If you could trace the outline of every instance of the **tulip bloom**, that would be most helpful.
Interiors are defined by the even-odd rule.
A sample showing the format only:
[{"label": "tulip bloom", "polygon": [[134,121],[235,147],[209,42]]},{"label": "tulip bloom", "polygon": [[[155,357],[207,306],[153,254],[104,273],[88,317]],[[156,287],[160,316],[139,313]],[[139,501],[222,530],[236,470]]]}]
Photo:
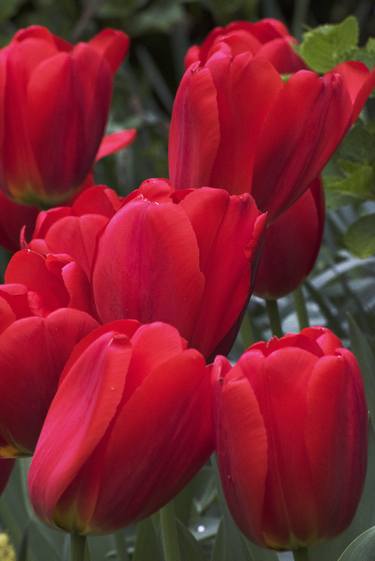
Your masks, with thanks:
[{"label": "tulip bloom", "polygon": [[319,252],[324,228],[325,209],[323,188],[320,180],[316,180],[306,192],[286,211],[265,230],[265,239],[257,271],[254,292],[259,296],[269,299],[276,299],[286,295],[296,289],[312,270]]},{"label": "tulip bloom", "polygon": [[23,285],[15,284],[0,285],[0,393],[1,397],[0,418],[0,458],[9,458],[19,456],[32,455],[37,440],[50,403],[56,390],[61,372],[75,344],[97,326],[97,322],[87,314],[79,310],[62,308],[44,317],[33,317],[31,307],[36,295],[29,292]]},{"label": "tulip bloom", "polygon": [[226,45],[233,55],[246,51],[251,53],[255,57],[260,57],[269,60],[279,73],[290,73],[305,68],[304,61],[293,51],[293,45],[297,43],[296,39],[289,34],[288,30],[282,22],[272,18],[266,18],[257,22],[235,21],[224,27],[217,27],[212,30],[200,46],[194,45],[188,51],[185,57],[185,67],[188,68],[192,63],[197,62],[205,63],[216,50],[221,48],[222,44]]},{"label": "tulip bloom", "polygon": [[226,358],[218,357],[214,365],[216,408],[217,451],[223,488],[231,512],[241,530],[252,540],[263,546],[279,550],[305,547],[318,541],[331,538],[343,531],[352,520],[361,495],[366,471],[367,455],[367,410],[361,376],[357,362],[352,353],[341,346],[340,340],[326,328],[306,328],[298,335],[287,335],[281,339],[273,338],[269,343],[261,342],[251,346],[232,369]]},{"label": "tulip bloom", "polygon": [[127,320],[107,325],[92,333],[76,347],[64,371],[61,384],[49,410],[33,459],[29,474],[29,487],[32,504],[40,517],[46,522],[69,531],[84,533],[105,533],[129,524],[154,512],[166,503],[179,491],[207,460],[213,448],[213,435],[210,388],[210,371],[200,353],[193,349],[186,350],[186,343],[174,328],[165,324],[157,323],[141,326],[137,321]]},{"label": "tulip bloom", "polygon": [[18,202],[47,206],[68,200],[80,186],[91,169],[97,157],[101,157],[130,142],[135,131],[125,131],[124,136],[112,135],[101,144],[107,120],[111,97],[113,76],[128,50],[129,39],[123,32],[108,29],[101,32],[89,42],[73,46],[39,26],[32,26],[16,33],[11,43],[0,51],[0,97],[1,103],[0,184],[5,193]]},{"label": "tulip bloom", "polygon": [[278,71],[279,65],[274,66],[272,57],[260,56],[249,45],[248,36],[241,25],[239,29],[227,30],[208,40],[208,49],[204,45],[187,60],[203,56],[187,68],[178,89],[173,108],[169,142],[169,171],[172,184],[177,188],[200,187],[204,185],[223,188],[234,194],[250,192],[260,209],[268,211],[270,220],[274,220],[293,204],[319,175],[368,97],[375,80],[375,70],[371,74],[363,63],[347,63],[322,77],[311,71],[303,69],[296,72],[293,64],[288,71],[293,74],[285,81]]},{"label": "tulip bloom", "polygon": [[[145,181],[137,190],[121,201],[109,188],[97,187],[87,193],[83,192],[71,208],[52,209],[39,216],[35,234],[42,237],[31,240],[28,248],[15,254],[8,265],[5,276],[6,282],[21,283],[38,295],[39,314],[62,306],[75,307],[91,313],[103,323],[119,319],[136,319],[142,322],[163,321],[175,326],[190,345],[209,357],[219,350],[224,354],[228,352],[237,333],[239,322],[252,290],[254,271],[267,215],[259,213],[249,194],[231,196],[224,190],[207,188],[175,192],[166,181],[154,179]],[[91,294],[93,299],[91,312],[90,301]]]}]

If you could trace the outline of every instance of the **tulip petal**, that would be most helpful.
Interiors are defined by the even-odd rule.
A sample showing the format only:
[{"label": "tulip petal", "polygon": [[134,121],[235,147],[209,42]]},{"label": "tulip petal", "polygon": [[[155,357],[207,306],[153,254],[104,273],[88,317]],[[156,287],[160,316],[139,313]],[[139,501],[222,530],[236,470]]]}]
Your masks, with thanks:
[{"label": "tulip petal", "polygon": [[375,68],[371,71],[362,63],[358,61],[349,61],[336,66],[331,72],[340,74],[343,78],[346,87],[349,93],[353,106],[352,123],[356,120],[366,101],[375,86]]},{"label": "tulip petal", "polygon": [[105,58],[111,69],[112,73],[116,72],[127,54],[130,44],[130,39],[126,34],[118,30],[112,29],[104,29],[89,41],[89,45]]},{"label": "tulip petal", "polygon": [[159,204],[145,200],[135,200],[124,206],[110,221],[99,241],[98,250],[93,276],[93,292],[98,313],[103,322],[125,318],[134,318],[144,323],[157,320],[166,322],[176,326],[184,337],[189,338],[194,326],[204,287],[204,278],[199,269],[199,254],[195,233],[183,209],[172,203]]},{"label": "tulip petal", "polygon": [[317,528],[321,537],[329,538],[344,530],[350,522],[355,512],[362,490],[367,460],[366,436],[367,432],[367,418],[363,395],[363,389],[358,366],[349,352],[344,351],[344,356],[326,356],[318,362],[312,374],[308,390],[308,413],[305,434],[306,445],[310,461],[318,510],[317,515]]},{"label": "tulip petal", "polygon": [[51,226],[45,238],[45,240],[50,250],[55,253],[63,253],[70,254],[90,279],[98,237],[105,227],[108,221],[106,217],[95,214],[80,216],[69,216],[61,219]]},{"label": "tulip petal", "polygon": [[[243,355],[239,364],[247,376],[256,395],[263,418],[269,440],[268,471],[264,504],[264,538],[266,546],[279,549],[286,540],[291,544],[291,549],[301,547],[312,538],[311,533],[316,528],[316,505],[310,498],[315,496],[311,474],[306,468],[308,464],[307,451],[303,445],[306,414],[306,392],[311,371],[319,359],[316,355],[299,348],[284,348],[272,353],[265,360],[261,355],[250,352]],[[296,493],[296,481],[298,481],[298,493]]]},{"label": "tulip petal", "polygon": [[[253,58],[247,53],[243,53],[234,58],[220,54],[211,58],[207,64],[212,74],[216,89],[220,123],[220,142],[209,183],[201,183],[198,187],[205,184],[215,187],[223,187],[233,194],[238,194],[251,191],[251,186],[255,154],[259,136],[265,119],[282,87],[280,76],[268,61]],[[184,186],[197,186],[190,183]]]},{"label": "tulip petal", "polygon": [[[110,332],[103,334],[90,345],[77,361],[69,373],[64,379],[51,405],[40,436],[29,474],[29,483],[31,498],[38,496],[36,503],[38,513],[42,519],[50,519],[54,517],[57,525],[59,524],[59,513],[54,511],[57,503],[81,468],[97,446],[111,423],[121,399],[131,353],[131,347],[127,336]],[[85,509],[90,510],[97,500],[94,492],[86,498]],[[48,487],[44,482],[48,477]]]},{"label": "tulip petal", "polygon": [[116,416],[116,425],[109,432],[105,444],[95,452],[83,473],[89,477],[96,463],[101,466],[101,490],[93,517],[94,525],[102,530],[124,526],[129,522],[149,515],[171,499],[191,478],[208,458],[213,448],[212,435],[212,419],[210,393],[210,372],[205,366],[202,356],[196,350],[187,350],[155,368]]},{"label": "tulip petal", "polygon": [[[237,366],[228,374],[224,377],[224,381],[218,381],[215,389],[217,422],[216,426],[217,434],[217,451],[222,483],[228,503],[238,525],[246,534],[257,540],[261,532],[266,481],[268,466],[268,441],[263,418],[256,397],[248,380],[241,371],[241,367]],[[213,375],[215,378],[215,370],[221,367],[220,362],[226,360],[219,357],[215,362]],[[233,429],[239,426],[240,430]]]},{"label": "tulip petal", "polygon": [[[75,343],[97,326],[96,321],[85,313],[75,310],[62,309],[50,314],[47,319],[32,317],[21,319],[10,325],[0,336],[0,392],[2,396],[2,405],[0,409],[0,432],[4,441],[13,447],[13,452],[17,454],[32,454],[35,445],[50,403],[57,388],[59,377],[66,361]],[[0,449],[0,455],[7,455],[7,445],[4,452]]]},{"label": "tulip petal", "polygon": [[200,68],[198,64],[189,68],[184,75],[178,88],[174,103],[169,138],[169,172],[172,184],[177,188],[198,187],[210,184],[209,179],[219,143],[220,137],[218,109],[217,102],[217,93],[209,70],[205,68]]},{"label": "tulip petal", "polygon": [[[252,192],[259,208],[268,210],[273,220],[301,196],[308,186],[319,174],[341,140],[349,125],[352,111],[350,99],[341,77],[337,74],[328,75],[322,78],[312,72],[303,70],[293,75],[284,86],[264,124],[257,149]],[[290,120],[292,114],[298,114],[298,119]]]},{"label": "tulip petal", "polygon": [[98,152],[96,156],[96,162],[106,157],[123,149],[132,144],[136,137],[137,133],[136,129],[128,129],[121,131],[106,135],[103,139],[99,147]]},{"label": "tulip petal", "polygon": [[44,183],[47,187],[49,197],[62,197],[66,200],[75,188],[81,184],[90,170],[103,135],[108,113],[111,91],[111,81],[109,69],[101,57],[89,46],[82,44],[77,46],[71,54],[62,53],[40,64],[34,71],[28,86],[28,109],[30,133],[33,148]]},{"label": "tulip petal", "polygon": [[247,302],[251,292],[252,276],[252,267],[257,255],[257,248],[265,223],[265,215],[260,216],[255,204],[249,195],[231,196],[224,190],[204,188],[188,194],[180,204],[186,212],[196,233],[200,252],[200,266],[206,281],[193,336],[190,340],[190,344],[201,350],[206,356],[210,355],[221,342],[236,322]]}]

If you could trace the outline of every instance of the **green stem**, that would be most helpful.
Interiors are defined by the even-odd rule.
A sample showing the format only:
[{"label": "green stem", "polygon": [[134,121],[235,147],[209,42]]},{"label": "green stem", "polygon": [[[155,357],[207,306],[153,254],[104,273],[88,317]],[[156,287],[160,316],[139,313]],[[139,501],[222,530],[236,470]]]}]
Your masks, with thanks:
[{"label": "green stem", "polygon": [[268,316],[270,322],[271,330],[273,335],[281,338],[283,334],[282,329],[281,320],[277,300],[270,300],[266,299],[266,308]]},{"label": "green stem", "polygon": [[160,510],[160,521],[162,542],[165,561],[181,561],[181,554],[179,546],[174,505],[173,500]]},{"label": "green stem", "polygon": [[246,348],[253,344],[257,340],[254,336],[254,332],[252,323],[250,315],[248,311],[246,310],[241,324],[240,333],[243,345]]},{"label": "green stem", "polygon": [[302,33],[302,25],[306,22],[309,5],[309,0],[295,0],[295,5],[292,24],[292,28],[293,34],[297,39],[301,39]]},{"label": "green stem", "polygon": [[309,561],[309,558],[308,549],[303,547],[293,551],[294,561]]},{"label": "green stem", "polygon": [[304,328],[309,327],[309,321],[308,312],[305,300],[302,286],[300,286],[293,292],[293,296],[295,308],[297,314],[298,322],[300,330]]},{"label": "green stem", "polygon": [[117,553],[117,558],[118,556],[119,561],[129,561],[128,551],[127,550],[127,546],[123,530],[119,530],[113,534],[115,540]]},{"label": "green stem", "polygon": [[78,534],[72,533],[71,536],[71,561],[85,561],[86,557],[86,537]]}]

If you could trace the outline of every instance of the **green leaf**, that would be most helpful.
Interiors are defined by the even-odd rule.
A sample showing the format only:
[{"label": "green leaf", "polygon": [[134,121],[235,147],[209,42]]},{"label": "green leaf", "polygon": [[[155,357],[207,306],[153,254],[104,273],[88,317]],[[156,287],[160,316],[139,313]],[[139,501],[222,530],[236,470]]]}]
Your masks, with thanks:
[{"label": "green leaf", "polygon": [[160,540],[155,528],[152,518],[147,518],[138,524],[137,529],[135,548],[133,559],[133,561],[155,561],[163,561],[163,556],[161,550]]},{"label": "green leaf", "polygon": [[351,543],[340,557],[338,561],[373,561],[375,558],[375,525],[361,534]]},{"label": "green leaf", "polygon": [[305,33],[301,44],[298,49],[299,54],[305,61],[309,67],[318,72],[323,73],[327,72],[339,63],[344,61],[350,59],[350,52],[355,50],[357,46],[359,34],[359,28],[357,20],[354,16],[349,16],[345,20],[338,24],[332,25],[323,25]]},{"label": "green leaf", "polygon": [[21,5],[25,3],[25,0],[2,0],[0,3],[0,22],[4,21],[14,16],[17,12]]},{"label": "green leaf", "polygon": [[350,226],[344,237],[344,243],[351,253],[361,258],[366,258],[375,254],[375,212],[361,217]]},{"label": "green leaf", "polygon": [[341,165],[342,172],[342,176],[334,176],[328,175],[324,177],[324,186],[329,192],[338,194],[361,200],[375,199],[375,174],[374,167],[368,164],[358,163],[340,160],[338,165]]},{"label": "green leaf", "polygon": [[190,531],[177,519],[177,529],[182,561],[206,561],[206,557],[204,551],[197,540],[194,537]]},{"label": "green leaf", "polygon": [[367,402],[370,414],[370,418],[375,431],[375,356],[365,334],[361,330],[353,318],[349,315],[349,330],[351,345],[351,347],[359,363],[365,387]]}]

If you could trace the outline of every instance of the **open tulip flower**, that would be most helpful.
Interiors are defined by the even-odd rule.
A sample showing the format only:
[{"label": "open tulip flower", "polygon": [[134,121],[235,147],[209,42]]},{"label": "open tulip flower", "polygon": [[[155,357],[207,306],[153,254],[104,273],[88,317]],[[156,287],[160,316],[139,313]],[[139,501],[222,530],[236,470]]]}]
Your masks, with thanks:
[{"label": "open tulip flower", "polygon": [[287,210],[268,227],[265,232],[265,238],[259,263],[257,270],[254,291],[257,296],[269,299],[276,299],[286,295],[296,289],[310,273],[314,265],[318,255],[323,235],[325,218],[325,212],[324,191],[321,181],[318,179],[313,182],[308,190]]},{"label": "open tulip flower", "polygon": [[128,51],[129,40],[125,33],[107,28],[87,43],[81,43],[73,46],[40,26],[31,26],[16,33],[10,44],[0,51],[0,98],[1,104],[0,119],[1,123],[0,160],[0,188],[17,202],[45,206],[68,201],[81,185],[97,159],[129,144],[134,139],[134,131],[126,131],[103,138],[111,97],[113,76]]},{"label": "open tulip flower", "polygon": [[0,458],[32,455],[36,443],[47,411],[58,385],[60,375],[71,352],[76,343],[97,326],[97,322],[85,312],[74,309],[61,308],[43,317],[34,315],[32,302],[39,298],[35,293],[27,291],[25,286],[18,284],[0,285],[0,393],[1,397],[0,418]]},{"label": "open tulip flower", "polygon": [[213,448],[213,435],[210,388],[211,384],[210,369],[199,352],[193,349],[186,349],[186,343],[174,327],[159,322],[142,326],[137,321],[123,320],[102,327],[88,335],[74,350],[62,375],[62,381],[49,410],[32,462],[29,475],[30,496],[35,510],[44,521],[67,530],[82,533],[105,533],[129,524],[154,512],[171,499],[188,481],[207,460]]},{"label": "open tulip flower", "polygon": [[[200,187],[204,185],[226,189],[233,194],[251,192],[260,210],[269,212],[269,221],[274,220],[295,202],[319,175],[364,104],[375,83],[375,70],[371,72],[360,62],[345,63],[323,76],[306,69],[299,69],[288,38],[280,26],[267,20],[253,25],[239,22],[213,32],[200,48],[196,47],[187,57],[188,66],[179,86],[174,103],[169,142],[169,166],[171,183],[177,188]],[[282,51],[270,45],[278,35]]]},{"label": "open tulip flower", "polygon": [[367,410],[359,367],[352,353],[342,347],[341,341],[326,328],[306,328],[299,334],[257,343],[248,349],[233,368],[225,358],[217,357],[214,366],[217,451],[222,483],[230,510],[241,530],[252,540],[263,546],[279,550],[300,548],[337,535],[349,525],[357,507],[363,489],[367,460]]},{"label": "open tulip flower", "polygon": [[[71,208],[52,209],[38,218],[36,235],[43,237],[33,239],[28,248],[16,253],[10,261],[5,276],[7,282],[24,284],[38,295],[38,301],[50,311],[62,305],[90,311],[90,300],[92,296],[94,315],[103,323],[119,319],[136,319],[142,322],[163,321],[175,326],[190,344],[209,358],[219,349],[224,355],[229,351],[237,332],[242,313],[251,294],[255,267],[267,214],[261,214],[249,194],[230,196],[225,190],[208,188],[175,192],[166,181],[154,179],[144,182],[140,188],[122,201],[109,189],[98,187],[83,193]],[[87,291],[87,282],[90,286],[88,299],[83,298]],[[58,289],[54,288],[58,274]]]}]

